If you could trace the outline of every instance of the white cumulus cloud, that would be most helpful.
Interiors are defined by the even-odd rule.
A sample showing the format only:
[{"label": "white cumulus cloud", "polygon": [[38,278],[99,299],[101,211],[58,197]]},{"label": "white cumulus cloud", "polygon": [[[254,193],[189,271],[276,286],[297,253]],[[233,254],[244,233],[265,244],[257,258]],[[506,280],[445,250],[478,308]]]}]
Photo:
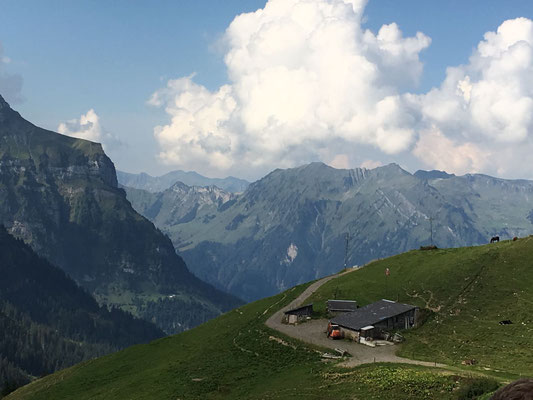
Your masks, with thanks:
[{"label": "white cumulus cloud", "polygon": [[101,125],[99,116],[92,108],[85,113],[81,115],[79,119],[72,119],[65,122],[62,122],[58,125],[57,130],[61,134],[73,137],[103,144],[104,148],[120,145],[120,141],[112,135],[104,130]]},{"label": "white cumulus cloud", "polygon": [[433,129],[422,134],[413,151],[414,155],[418,157],[428,165],[435,169],[450,171],[459,174],[482,171],[489,160],[487,156],[491,154],[482,150],[475,144],[470,142],[456,143],[442,134],[439,130]]},{"label": "white cumulus cloud", "polygon": [[533,176],[533,165],[524,164],[523,149],[528,148],[530,155],[533,150],[533,22],[525,18],[504,21],[495,32],[487,32],[471,56],[468,64],[456,67],[448,68],[446,78],[442,85],[419,97],[413,96],[413,107],[419,107],[425,122],[438,129],[438,134],[432,129],[420,133],[420,140],[413,152],[428,166],[434,166],[454,172],[479,171],[515,176],[518,171],[527,168],[529,176]]},{"label": "white cumulus cloud", "polygon": [[277,167],[287,167],[318,160],[340,167],[360,165],[377,165],[379,159],[401,163],[405,160],[420,167],[444,169],[453,173],[481,172],[512,176],[533,176],[533,165],[527,161],[533,149],[533,22],[525,17],[504,21],[495,32],[486,33],[464,65],[448,67],[443,83],[424,94],[412,94],[424,70],[419,54],[430,45],[432,39],[420,32],[406,38],[396,23],[383,25],[376,33],[364,28],[362,22],[366,0],[269,0],[263,9],[237,16],[225,31],[225,61],[229,82],[215,90],[210,90],[196,82],[194,75],[170,80],[150,97],[149,104],[164,108],[169,117],[169,122],[154,129],[155,136],[160,146],[160,159],[167,164],[212,175],[241,174],[255,176]]},{"label": "white cumulus cloud", "polygon": [[60,123],[57,129],[59,133],[70,136],[95,142],[100,142],[102,139],[102,129],[100,125],[99,117],[93,109],[90,109],[87,113],[82,115],[79,119],[72,119],[68,121]]},{"label": "white cumulus cloud", "polygon": [[430,38],[421,33],[405,38],[396,24],[384,25],[377,34],[362,28],[361,21],[366,1],[330,0],[269,0],[263,9],[237,16],[225,32],[226,52],[224,58],[230,82],[213,92],[194,82],[194,76],[170,80],[165,87],[155,92],[149,101],[152,105],[164,107],[170,118],[169,124],[155,128],[155,136],[161,147],[160,158],[166,163],[211,174],[221,174],[231,171],[265,171],[275,167],[292,165],[317,159],[332,140],[345,143],[355,152],[358,144],[371,145],[388,154],[395,154],[408,149],[416,139],[414,125],[416,117],[401,99],[401,90],[415,87],[423,68],[418,54],[430,44]]}]

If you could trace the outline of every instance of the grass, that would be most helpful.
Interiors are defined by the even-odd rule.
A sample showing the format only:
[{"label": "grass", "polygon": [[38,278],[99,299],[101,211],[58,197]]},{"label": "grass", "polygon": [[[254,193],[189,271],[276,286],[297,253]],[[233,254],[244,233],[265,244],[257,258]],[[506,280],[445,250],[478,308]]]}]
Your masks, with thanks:
[{"label": "grass", "polygon": [[287,293],[261,301],[228,313],[197,328],[175,336],[165,338],[146,345],[139,345],[103,358],[83,363],[35,382],[13,394],[13,398],[52,399],[70,398],[83,399],[121,399],[125,398],[150,399],[202,398],[206,399],[229,398],[248,398],[250,394],[250,382],[255,382],[253,389],[257,392],[268,391],[269,382],[286,379],[285,374],[297,376],[307,375],[314,365],[321,366],[317,352],[306,348],[293,349],[268,339],[271,334],[263,324],[268,314],[263,313],[273,305],[281,305],[290,301],[305,288],[299,287]]},{"label": "grass", "polygon": [[384,398],[382,394],[387,393],[387,398],[400,399],[424,399],[468,399],[467,395],[474,387],[481,394],[495,390],[499,385],[494,379],[460,375],[451,373],[445,370],[430,370],[424,367],[393,364],[374,364],[364,366],[351,370],[340,370],[325,373],[332,391],[337,390],[339,395],[344,395],[350,392],[361,394],[366,398],[377,399]]},{"label": "grass", "polygon": [[[498,382],[514,380],[521,375],[533,375],[533,323],[530,308],[533,303],[533,270],[530,260],[533,253],[533,237],[516,241],[471,248],[410,252],[384,260],[377,261],[325,284],[310,298],[321,313],[325,313],[324,302],[336,293],[338,298],[354,299],[363,305],[384,297],[433,309],[427,320],[421,327],[403,333],[408,341],[400,348],[400,356],[440,362],[452,366],[446,369],[394,364],[372,364],[350,369],[340,368],[333,363],[323,363],[316,349],[267,328],[264,324],[269,315],[298,296],[308,285],[301,285],[278,295],[249,304],[184,333],[162,339],[146,345],[139,345],[102,358],[83,363],[36,381],[12,394],[9,399],[182,399],[384,399],[450,399],[471,398],[472,393],[486,399]],[[473,366],[461,366],[461,360],[474,358],[478,362]],[[504,326],[497,324],[501,319],[511,319],[514,324]],[[385,267],[391,270],[389,281],[385,281]],[[272,336],[283,339],[288,345],[272,340]]]},{"label": "grass", "polygon": [[[359,270],[328,282],[306,302],[313,301],[320,315],[325,313],[325,301],[333,297],[357,300],[360,306],[384,298],[417,305],[428,310],[428,320],[420,327],[403,333],[407,340],[398,354],[407,357],[459,366],[463,360],[476,359],[476,364],[469,369],[508,373],[512,375],[533,375],[533,316],[531,312],[533,300],[533,236],[515,242],[509,241],[478,247],[423,251],[413,251],[375,262]],[[499,325],[499,321],[510,319],[513,325]],[[386,267],[392,272],[389,277],[385,276]]]}]

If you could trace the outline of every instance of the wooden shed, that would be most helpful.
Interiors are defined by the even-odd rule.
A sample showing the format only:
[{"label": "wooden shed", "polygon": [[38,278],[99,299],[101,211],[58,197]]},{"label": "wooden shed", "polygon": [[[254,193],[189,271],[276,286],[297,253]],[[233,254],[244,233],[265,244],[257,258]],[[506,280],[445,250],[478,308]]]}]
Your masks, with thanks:
[{"label": "wooden shed", "polygon": [[353,300],[328,300],[327,303],[327,311],[330,313],[340,313],[351,312],[357,310],[357,302]]},{"label": "wooden shed", "polygon": [[311,317],[313,312],[313,304],[307,304],[309,305],[304,305],[284,312],[284,323],[294,324],[302,321],[307,319]]},{"label": "wooden shed", "polygon": [[344,336],[360,343],[360,339],[369,340],[381,338],[384,332],[393,330],[408,329],[415,326],[416,316],[419,307],[384,299],[379,301],[358,309],[354,311],[337,316],[331,320],[331,323],[339,325]]}]

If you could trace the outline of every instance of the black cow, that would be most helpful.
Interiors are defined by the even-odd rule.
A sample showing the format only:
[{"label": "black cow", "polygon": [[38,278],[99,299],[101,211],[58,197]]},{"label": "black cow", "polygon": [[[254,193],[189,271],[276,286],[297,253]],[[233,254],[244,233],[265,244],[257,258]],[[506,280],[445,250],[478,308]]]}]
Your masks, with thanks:
[{"label": "black cow", "polygon": [[495,236],[491,238],[490,243],[499,242],[500,239],[499,236]]}]

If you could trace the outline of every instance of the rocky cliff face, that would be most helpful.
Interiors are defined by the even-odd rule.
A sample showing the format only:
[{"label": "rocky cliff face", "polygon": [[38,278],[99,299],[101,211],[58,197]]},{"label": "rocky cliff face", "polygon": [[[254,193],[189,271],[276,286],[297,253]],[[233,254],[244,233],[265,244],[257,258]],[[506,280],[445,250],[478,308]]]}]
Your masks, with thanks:
[{"label": "rocky cliff face", "polygon": [[[39,128],[25,120],[0,99],[0,220],[11,233],[22,239],[41,255],[64,270],[80,284],[87,288],[100,302],[117,306],[158,323],[157,316],[146,315],[147,308],[156,309],[162,300],[174,299],[176,311],[175,320],[167,317],[164,328],[168,331],[181,330],[190,326],[184,315],[188,304],[202,305],[201,313],[205,318],[212,317],[236,304],[237,300],[218,291],[195,278],[188,270],[183,261],[176,253],[170,240],[155,228],[153,224],[133,210],[122,189],[118,188],[114,165],[103,151],[100,144],[65,136]],[[174,307],[167,300],[164,308]]]}]

